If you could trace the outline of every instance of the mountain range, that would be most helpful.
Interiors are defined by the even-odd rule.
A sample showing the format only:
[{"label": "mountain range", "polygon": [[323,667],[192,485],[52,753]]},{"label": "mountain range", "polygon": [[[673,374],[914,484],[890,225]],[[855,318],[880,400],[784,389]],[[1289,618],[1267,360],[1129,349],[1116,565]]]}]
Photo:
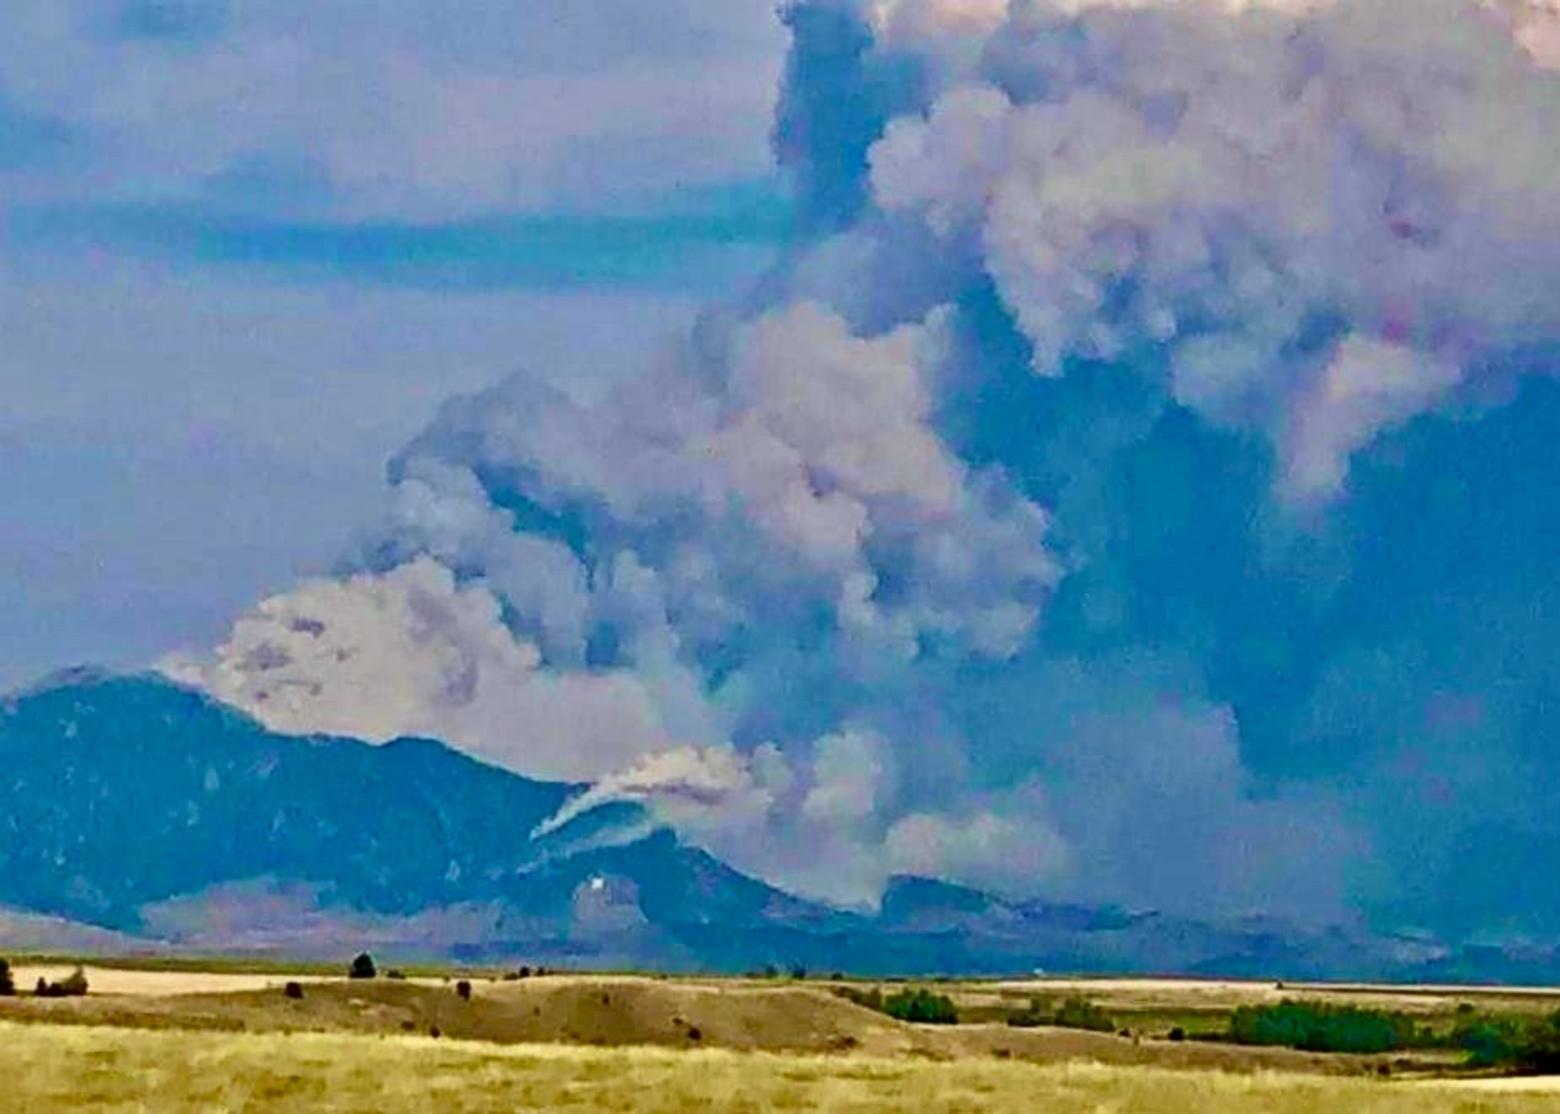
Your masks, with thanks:
[{"label": "mountain range", "polygon": [[875,913],[844,910],[796,897],[735,870],[661,826],[635,804],[607,803],[540,837],[531,834],[588,786],[536,781],[478,762],[432,739],[401,739],[382,746],[344,738],[278,736],[244,714],[162,678],[76,671],[6,698],[0,711],[0,948],[58,938],[59,950],[248,953],[318,959],[370,945],[382,954],[476,962],[723,972],[795,967],[862,974],[1169,973],[1303,979],[1530,982],[1560,977],[1560,952],[1553,947],[1473,946],[1345,928],[1314,930],[1266,918],[1207,922],[1137,911],[1008,899],[932,879],[894,878]]}]

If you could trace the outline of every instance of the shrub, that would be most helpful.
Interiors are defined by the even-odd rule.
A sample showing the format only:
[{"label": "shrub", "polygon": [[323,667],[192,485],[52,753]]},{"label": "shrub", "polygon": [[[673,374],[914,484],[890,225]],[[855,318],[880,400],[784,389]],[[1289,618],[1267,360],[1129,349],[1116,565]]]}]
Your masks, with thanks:
[{"label": "shrub", "polygon": [[806,967],[797,963],[790,968],[790,976],[793,980],[800,981],[805,981],[808,975],[808,971]]},{"label": "shrub", "polygon": [[16,991],[13,976],[7,961],[0,959],[0,996],[7,997],[16,995]]},{"label": "shrub", "polygon": [[300,1000],[305,996],[301,984],[295,981],[288,981],[284,987],[284,995],[289,999],[296,1000]]},{"label": "shrub", "polygon": [[386,971],[385,977],[391,980],[404,981],[407,977],[403,970],[393,968]]},{"label": "shrub", "polygon": [[1173,1028],[1169,1031],[1168,1038],[1171,1042],[1183,1042],[1186,1038],[1185,1030],[1178,1026]]},{"label": "shrub", "polygon": [[355,957],[349,969],[349,979],[372,979],[376,977],[377,971],[374,961],[368,953],[364,952]]},{"label": "shrub", "polygon": [[456,983],[456,994],[463,1000],[470,1001],[472,993],[472,984],[467,980],[462,979]]},{"label": "shrub", "polygon": [[1045,1000],[1039,997],[1032,999],[1028,1008],[1009,1015],[1007,1022],[1009,1026],[1020,1027],[1053,1026],[1099,1032],[1114,1032],[1116,1028],[1114,1021],[1102,1008],[1082,997],[1069,997],[1059,1006],[1054,1008]]},{"label": "shrub", "polygon": [[1560,1072],[1560,1010],[1546,1019],[1477,1018],[1460,1023],[1453,1034],[1454,1043],[1469,1054],[1469,1063],[1474,1066],[1488,1067],[1497,1065],[1541,1072]]},{"label": "shrub", "polygon": [[893,1018],[910,1023],[950,1025],[958,1022],[957,1011],[950,997],[935,994],[922,988],[901,991],[882,1000],[882,1012]]},{"label": "shrub", "polygon": [[1078,1029],[1099,1032],[1111,1032],[1116,1028],[1112,1019],[1102,1008],[1083,998],[1069,997],[1057,1011],[1053,1023],[1059,1027]]},{"label": "shrub", "polygon": [[883,1012],[883,997],[881,992],[876,986],[865,991],[848,985],[832,988],[835,994],[859,1006],[879,1012]]},{"label": "shrub", "polygon": [[85,996],[88,992],[89,987],[87,979],[82,968],[78,966],[73,973],[57,984],[65,996]]},{"label": "shrub", "polygon": [[1352,1007],[1287,1000],[1276,1005],[1240,1007],[1231,1014],[1229,1038],[1238,1044],[1285,1046],[1307,1051],[1373,1054],[1403,1049],[1416,1043],[1417,1037],[1412,1021],[1401,1015]]},{"label": "shrub", "polygon": [[42,976],[36,981],[35,996],[45,998],[59,998],[85,996],[88,992],[88,981],[82,969],[78,966],[73,973],[65,978],[56,982],[47,982]]},{"label": "shrub", "polygon": [[857,1005],[885,1014],[898,1020],[923,1024],[957,1024],[957,1011],[951,999],[946,996],[933,994],[923,988],[907,989],[885,997],[877,986],[864,990],[849,986],[831,987],[833,994]]}]

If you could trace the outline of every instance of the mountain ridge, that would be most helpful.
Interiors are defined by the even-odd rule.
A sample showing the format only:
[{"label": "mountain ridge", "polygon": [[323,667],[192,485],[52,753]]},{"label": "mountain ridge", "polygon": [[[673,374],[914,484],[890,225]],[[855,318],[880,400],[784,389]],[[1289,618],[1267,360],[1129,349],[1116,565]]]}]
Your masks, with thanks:
[{"label": "mountain ridge", "polygon": [[481,762],[433,739],[406,738],[382,745],[325,736],[286,737],[200,692],[161,677],[73,670],[0,700],[0,908],[85,926],[108,940],[143,940],[157,949],[334,954],[364,939],[387,951],[434,957],[728,972],[784,965],[867,974],[1013,974],[1036,970],[1302,978],[1531,980],[1560,974],[1560,953],[1553,949],[1451,948],[1439,942],[1333,929],[1305,930],[1264,918],[1218,924],[1148,912],[1007,898],[945,881],[905,876],[891,879],[876,914],[843,910],[801,898],[738,871],[658,825],[637,804],[611,803],[592,809],[538,840],[530,833],[588,786],[536,781]]}]

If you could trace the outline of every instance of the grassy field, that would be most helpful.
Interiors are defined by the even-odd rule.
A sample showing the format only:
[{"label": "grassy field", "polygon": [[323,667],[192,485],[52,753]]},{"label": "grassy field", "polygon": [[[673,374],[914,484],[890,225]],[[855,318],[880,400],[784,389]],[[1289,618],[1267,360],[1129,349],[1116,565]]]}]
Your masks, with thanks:
[{"label": "grassy field", "polygon": [[0,1108],[32,1111],[303,1111],[604,1111],[635,1112],[821,1110],[870,1112],[921,1111],[1175,1112],[1221,1111],[1279,1114],[1337,1111],[1419,1114],[1557,1110],[1560,1091],[1483,1091],[1459,1085],[1329,1078],[1269,1073],[1237,1074],[1112,1067],[1083,1063],[1040,1065],[985,1059],[935,1060],[564,1046],[500,1046],[422,1038],[324,1034],[263,1035],[0,1024]]},{"label": "grassy field", "polygon": [[1176,1027],[1191,1035],[1211,1036],[1226,1029],[1230,1012],[1239,1007],[1273,1005],[1282,1001],[1348,1006],[1399,1013],[1436,1032],[1448,1033],[1470,1008],[1492,1016],[1528,1017],[1546,1015],[1560,1008],[1560,990],[1549,988],[1397,986],[1327,984],[1249,980],[1156,979],[1137,978],[1095,979],[1056,979],[955,983],[940,988],[957,1003],[962,1019],[998,1021],[1036,997],[1053,1000],[1076,994],[1101,1007],[1120,1026],[1142,1034],[1161,1035]]},{"label": "grassy field", "polygon": [[[679,1110],[1414,1111],[1560,1110],[1560,1079],[1493,1078],[1518,1066],[1510,1060],[1475,1065],[1459,1046],[1413,1042],[1355,1055],[1214,1040],[1237,1008],[1297,1001],[1395,1011],[1418,1033],[1439,1031],[1470,1017],[1548,1017],[1559,1003],[1552,991],[1512,989],[1355,987],[1207,980],[1108,980],[939,981],[923,985],[958,1002],[959,1025],[910,1025],[848,998],[901,985],[778,978],[722,979],[564,973],[510,980],[457,970],[411,972],[402,979],[347,980],[338,969],[136,962],[87,966],[90,993],[82,997],[38,997],[27,991],[39,979],[59,981],[73,966],[35,960],[12,968],[24,993],[0,1001],[0,1110]],[[1105,1031],[1009,1024],[1015,1009],[1079,997],[1111,1015]],[[1171,1025],[1185,1025],[1187,1039],[1171,1039]]]}]

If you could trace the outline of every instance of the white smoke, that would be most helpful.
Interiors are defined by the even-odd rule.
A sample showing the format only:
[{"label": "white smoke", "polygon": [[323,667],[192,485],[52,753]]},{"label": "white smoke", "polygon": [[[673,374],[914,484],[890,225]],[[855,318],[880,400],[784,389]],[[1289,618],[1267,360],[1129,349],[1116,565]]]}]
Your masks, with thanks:
[{"label": "white smoke", "polygon": [[169,661],[167,672],[253,714],[266,726],[283,733],[332,733],[381,742],[404,736],[434,736],[492,763],[540,777],[576,780],[602,778],[643,755],[663,751],[678,744],[663,728],[656,694],[642,677],[625,672],[568,673],[543,670],[538,647],[515,636],[503,622],[498,598],[480,585],[458,586],[449,570],[424,557],[382,575],[362,574],[340,581],[317,581],[264,601],[237,622],[230,637],[208,661]]},{"label": "white smoke", "polygon": [[[1290,429],[1316,429],[1318,397],[1326,396],[1335,462],[1316,462],[1317,446],[1295,450],[1315,468],[1333,469],[1389,422],[1401,421],[1445,398],[1467,365],[1560,329],[1560,304],[1546,294],[1560,283],[1560,160],[1551,136],[1560,111],[1560,82],[1534,69],[1496,22],[1463,0],[1407,4],[1378,0],[1329,6],[1312,18],[1212,16],[1210,5],[1178,5],[1150,20],[1102,10],[1068,23],[1048,4],[1034,4],[992,35],[1008,93],[975,76],[945,92],[925,116],[897,119],[872,153],[874,197],[887,212],[917,217],[944,243],[969,238],[1034,349],[1036,372],[1057,375],[1072,358],[1116,360],[1148,347],[1166,352],[1176,398],[1216,422],[1256,426],[1280,441]],[[1287,489],[1315,496],[1340,490],[1342,476],[1296,477]],[[1043,43],[1071,26],[1084,36],[1079,52],[1057,59]],[[1387,386],[1373,386],[1358,365],[1366,351],[1397,353],[1374,363]]]},{"label": "white smoke", "polygon": [[[863,191],[821,189],[841,230],[799,244],[740,308],[711,311],[685,348],[588,406],[521,377],[451,403],[393,465],[393,512],[371,573],[267,601],[196,676],[212,690],[287,730],[436,734],[522,772],[595,779],[543,832],[607,801],[636,801],[735,864],[806,893],[868,903],[895,870],[923,871],[997,887],[1198,908],[1336,911],[1344,901],[1343,861],[1361,845],[1337,808],[1300,788],[1247,778],[1234,711],[1206,697],[1198,670],[1151,645],[1120,650],[1118,672],[1060,660],[1044,642],[1047,610],[1070,568],[1052,516],[1014,478],[1062,394],[981,399],[1004,418],[1007,442],[966,454],[948,424],[970,382],[985,384],[964,293],[989,289],[1014,324],[1034,376],[1133,375],[1204,424],[1247,432],[1271,452],[1276,507],[1318,516],[1349,494],[1350,462],[1384,432],[1480,389],[1504,355],[1560,335],[1560,78],[1533,63],[1534,10],[1457,0],[1340,0],[1336,3],[813,3],[801,10],[863,15],[875,41],[851,69],[813,43],[847,77],[794,64],[791,93],[815,142],[871,129],[827,116],[888,103]],[[1064,491],[1099,483],[1103,461],[1090,443],[1047,445]],[[804,145],[806,181],[851,173],[853,154]],[[1113,541],[1136,525],[1104,517],[1070,525]],[[807,80],[859,82],[814,104]],[[890,98],[875,67],[918,75]]]},{"label": "white smoke", "polygon": [[784,792],[790,782],[790,773],[774,748],[763,748],[749,759],[730,748],[684,748],[652,754],[629,768],[602,779],[566,803],[556,814],[542,822],[532,833],[536,839],[561,829],[573,820],[609,803],[630,802],[648,805],[658,817],[682,828],[727,830],[760,822],[776,803],[775,792]]}]

